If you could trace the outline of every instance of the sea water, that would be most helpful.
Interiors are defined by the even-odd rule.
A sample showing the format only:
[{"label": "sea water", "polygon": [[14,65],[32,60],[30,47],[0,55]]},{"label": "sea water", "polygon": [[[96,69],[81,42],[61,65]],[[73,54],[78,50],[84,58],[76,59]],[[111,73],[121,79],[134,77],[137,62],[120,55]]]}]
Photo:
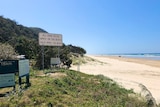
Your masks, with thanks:
[{"label": "sea water", "polygon": [[[113,56],[125,57],[130,58],[140,58],[147,59],[156,60],[160,60],[160,53],[129,53],[125,54],[112,54]],[[110,54],[110,55],[111,55],[111,54]]]}]

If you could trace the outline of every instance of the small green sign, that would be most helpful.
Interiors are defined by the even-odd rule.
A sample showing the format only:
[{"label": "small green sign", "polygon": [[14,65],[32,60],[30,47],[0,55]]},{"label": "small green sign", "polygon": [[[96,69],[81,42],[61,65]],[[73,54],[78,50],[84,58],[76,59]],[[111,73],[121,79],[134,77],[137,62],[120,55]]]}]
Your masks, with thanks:
[{"label": "small green sign", "polygon": [[19,77],[23,77],[24,76],[29,75],[29,60],[25,59],[27,60],[19,60]]},{"label": "small green sign", "polygon": [[0,74],[0,88],[7,87],[15,86],[15,74],[13,73],[9,73],[11,74]]}]

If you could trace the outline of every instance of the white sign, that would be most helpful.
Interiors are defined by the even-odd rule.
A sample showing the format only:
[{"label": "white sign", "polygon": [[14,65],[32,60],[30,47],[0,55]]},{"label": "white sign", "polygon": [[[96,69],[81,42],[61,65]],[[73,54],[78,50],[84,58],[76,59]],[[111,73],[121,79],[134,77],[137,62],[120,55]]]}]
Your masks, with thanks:
[{"label": "white sign", "polygon": [[15,86],[15,74],[13,73],[9,73],[11,74],[0,74],[0,87],[6,87]]},{"label": "white sign", "polygon": [[25,76],[25,75],[29,74],[29,60],[19,60],[19,77]]},{"label": "white sign", "polygon": [[61,60],[60,62],[60,58],[51,58],[51,65],[53,65],[60,64]]},{"label": "white sign", "polygon": [[62,35],[61,34],[57,34],[43,33],[39,33],[39,45],[44,46],[62,46],[63,45],[62,40]]}]

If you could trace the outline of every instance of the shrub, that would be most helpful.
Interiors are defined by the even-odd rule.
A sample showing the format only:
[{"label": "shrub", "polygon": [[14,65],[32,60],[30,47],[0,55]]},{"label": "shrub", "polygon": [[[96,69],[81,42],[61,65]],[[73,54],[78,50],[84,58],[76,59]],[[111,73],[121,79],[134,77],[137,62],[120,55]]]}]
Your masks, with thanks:
[{"label": "shrub", "polygon": [[12,46],[8,44],[4,44],[0,43],[1,50],[0,51],[0,59],[15,59],[15,57],[17,54],[15,51],[15,50]]}]

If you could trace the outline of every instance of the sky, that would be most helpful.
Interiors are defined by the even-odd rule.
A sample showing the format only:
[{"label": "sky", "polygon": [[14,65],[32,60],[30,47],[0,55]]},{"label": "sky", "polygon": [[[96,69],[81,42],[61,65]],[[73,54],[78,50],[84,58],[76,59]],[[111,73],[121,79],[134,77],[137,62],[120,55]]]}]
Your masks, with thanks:
[{"label": "sky", "polygon": [[43,29],[50,33],[63,34],[63,42],[67,45],[71,44],[75,46],[79,46],[83,48],[87,51],[87,54],[100,54],[123,53],[160,53],[160,0],[0,0],[0,15],[4,17],[15,21],[19,24],[29,27],[38,27]]}]

